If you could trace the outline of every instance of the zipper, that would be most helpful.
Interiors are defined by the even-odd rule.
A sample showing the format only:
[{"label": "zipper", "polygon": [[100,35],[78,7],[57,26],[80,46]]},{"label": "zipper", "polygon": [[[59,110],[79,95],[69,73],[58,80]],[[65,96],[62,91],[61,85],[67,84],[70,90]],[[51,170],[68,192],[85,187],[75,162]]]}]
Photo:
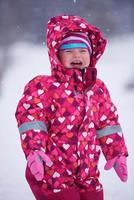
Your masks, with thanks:
[{"label": "zipper", "polygon": [[[77,82],[77,76],[75,70],[74,72],[74,76],[73,74],[74,78],[74,84],[75,82],[74,87],[75,95],[78,95]],[[84,79],[83,81],[84,78],[85,68],[81,69],[80,69],[82,77],[82,81],[84,84]]]},{"label": "zipper", "polygon": [[77,76],[75,71],[73,75],[74,77],[74,84],[75,82],[74,87],[74,92],[76,96],[78,95],[77,82]]}]

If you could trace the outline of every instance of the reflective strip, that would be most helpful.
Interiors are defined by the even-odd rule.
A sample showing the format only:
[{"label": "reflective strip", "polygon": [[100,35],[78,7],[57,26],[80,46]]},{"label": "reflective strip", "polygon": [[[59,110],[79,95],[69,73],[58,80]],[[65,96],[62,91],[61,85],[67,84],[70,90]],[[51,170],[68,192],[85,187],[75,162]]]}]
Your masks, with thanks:
[{"label": "reflective strip", "polygon": [[41,121],[29,121],[31,122],[26,122],[21,125],[20,124],[19,131],[21,133],[22,133],[26,131],[35,129],[36,130],[41,130],[47,132],[47,127],[45,123]]},{"label": "reflective strip", "polygon": [[119,125],[116,125],[112,126],[108,126],[100,130],[98,130],[96,131],[97,137],[97,138],[101,138],[101,137],[109,135],[115,133],[122,132],[121,126]]}]

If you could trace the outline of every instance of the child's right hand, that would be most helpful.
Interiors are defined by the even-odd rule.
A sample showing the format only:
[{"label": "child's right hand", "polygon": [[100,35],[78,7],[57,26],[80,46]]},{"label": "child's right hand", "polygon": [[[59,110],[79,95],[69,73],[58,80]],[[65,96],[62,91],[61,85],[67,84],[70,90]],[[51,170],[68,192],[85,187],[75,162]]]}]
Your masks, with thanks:
[{"label": "child's right hand", "polygon": [[44,170],[43,161],[48,164],[51,165],[52,163],[52,161],[50,159],[43,151],[39,150],[40,151],[32,151],[27,158],[28,167],[29,167],[32,174],[33,174],[37,181],[41,181],[43,179],[44,175]]}]

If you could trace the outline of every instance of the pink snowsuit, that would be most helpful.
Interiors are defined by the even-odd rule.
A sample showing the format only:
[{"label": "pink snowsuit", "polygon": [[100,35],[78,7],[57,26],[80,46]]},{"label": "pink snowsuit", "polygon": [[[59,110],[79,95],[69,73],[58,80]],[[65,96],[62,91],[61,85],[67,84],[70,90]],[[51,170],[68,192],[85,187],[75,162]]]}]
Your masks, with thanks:
[{"label": "pink snowsuit", "polygon": [[[49,52],[52,74],[51,76],[39,75],[32,80],[25,86],[24,94],[17,107],[16,116],[20,133],[22,147],[26,157],[28,156],[31,150],[40,150],[43,148],[52,161],[52,167],[44,163],[44,179],[37,182],[27,166],[26,171],[26,178],[37,200],[49,199],[62,200],[67,199],[80,200],[103,200],[102,186],[98,179],[99,177],[98,163],[101,149],[107,161],[119,155],[127,155],[127,151],[122,132],[118,119],[117,111],[115,106],[112,102],[108,91],[104,83],[100,80],[96,78],[97,71],[95,65],[97,61],[103,53],[106,44],[106,40],[102,36],[101,32],[95,27],[89,24],[84,20],[77,16],[67,16],[62,16],[54,17],[48,22],[47,39],[47,44]],[[67,69],[60,63],[57,52],[61,41],[65,34],[71,31],[88,33],[92,46],[91,64],[85,71],[77,69]],[[63,193],[66,193],[66,198],[62,197]]]}]

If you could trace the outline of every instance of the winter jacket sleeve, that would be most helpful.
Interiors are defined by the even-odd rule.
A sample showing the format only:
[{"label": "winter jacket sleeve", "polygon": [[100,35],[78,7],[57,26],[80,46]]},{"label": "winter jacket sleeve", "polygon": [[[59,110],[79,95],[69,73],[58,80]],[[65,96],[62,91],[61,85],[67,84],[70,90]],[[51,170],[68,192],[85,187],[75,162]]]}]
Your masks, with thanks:
[{"label": "winter jacket sleeve", "polygon": [[120,155],[124,155],[126,156],[128,155],[127,150],[125,143],[123,134],[122,129],[118,120],[117,108],[115,106],[111,100],[110,95],[108,90],[103,82],[101,82],[101,83],[98,90],[99,96],[99,105],[98,123],[97,136],[99,140],[100,146],[101,144],[102,151],[107,161],[115,157]]},{"label": "winter jacket sleeve", "polygon": [[50,99],[47,96],[47,90],[42,86],[41,81],[41,76],[38,76],[28,83],[25,87],[24,91],[23,96],[19,102],[17,108],[15,115],[18,123],[18,126],[20,134],[22,148],[24,152],[26,157],[28,156],[31,150],[41,150],[41,149],[45,151],[46,143],[48,138],[49,120],[50,103]]}]

